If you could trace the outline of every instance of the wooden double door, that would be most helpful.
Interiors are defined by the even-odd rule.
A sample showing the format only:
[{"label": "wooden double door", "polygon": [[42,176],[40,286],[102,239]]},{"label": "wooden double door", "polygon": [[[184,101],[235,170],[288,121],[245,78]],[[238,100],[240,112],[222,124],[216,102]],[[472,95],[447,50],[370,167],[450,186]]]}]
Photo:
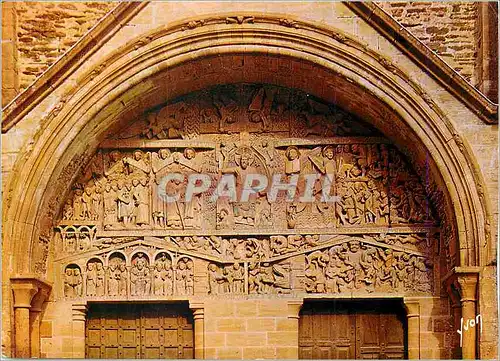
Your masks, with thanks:
[{"label": "wooden double door", "polygon": [[407,358],[406,324],[403,307],[398,303],[368,300],[360,302],[344,302],[340,301],[318,302],[306,302],[301,312],[299,323],[299,358],[304,359],[402,359]]},{"label": "wooden double door", "polygon": [[95,304],[90,306],[86,326],[86,358],[119,358],[190,359],[194,359],[194,340],[192,315],[187,305],[181,304]]}]

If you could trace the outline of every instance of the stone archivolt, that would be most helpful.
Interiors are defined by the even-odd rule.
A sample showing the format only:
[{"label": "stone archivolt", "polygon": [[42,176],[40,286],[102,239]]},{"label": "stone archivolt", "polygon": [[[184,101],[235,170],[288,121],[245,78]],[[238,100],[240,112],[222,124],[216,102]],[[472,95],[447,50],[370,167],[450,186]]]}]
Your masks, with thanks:
[{"label": "stone archivolt", "polygon": [[[119,132],[111,134],[101,145],[77,180],[64,204],[55,235],[61,273],[61,294],[68,298],[79,297],[131,298],[226,294],[313,293],[371,292],[430,293],[433,289],[432,252],[439,242],[440,223],[426,189],[398,150],[375,130],[342,110],[295,90],[252,84],[241,84],[216,87],[185,96],[148,112]],[[285,182],[298,175],[296,193],[303,197],[308,191],[314,202],[305,202],[298,195],[289,203],[282,192],[274,202],[267,186],[251,195],[248,201],[211,197],[217,180],[224,175],[234,175],[237,194],[242,194],[246,175],[264,175],[270,185],[274,175],[280,174]],[[212,183],[207,191],[189,199],[185,197],[188,175],[207,175]],[[164,181],[166,174],[184,174],[184,180]],[[181,195],[175,202],[164,202],[164,195]],[[325,201],[325,181],[328,195],[336,197],[336,202]]]}]

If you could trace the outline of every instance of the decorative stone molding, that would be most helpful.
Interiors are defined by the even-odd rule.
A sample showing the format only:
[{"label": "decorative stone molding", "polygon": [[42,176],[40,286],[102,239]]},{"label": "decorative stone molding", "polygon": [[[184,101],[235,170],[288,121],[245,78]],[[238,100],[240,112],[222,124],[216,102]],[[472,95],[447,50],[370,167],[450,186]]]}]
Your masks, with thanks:
[{"label": "decorative stone molding", "polygon": [[[464,332],[462,325],[470,320],[476,320],[477,314],[477,286],[479,281],[480,267],[455,267],[443,280],[444,285],[448,291],[453,304],[458,305],[458,300],[461,307],[461,313],[455,312],[455,323],[462,332],[461,338],[462,346],[462,358],[467,359],[475,359],[477,356],[477,337],[478,339],[477,327],[468,330]],[[457,319],[460,314],[460,320]],[[459,309],[455,307],[454,309]]]},{"label": "decorative stone molding", "polygon": [[72,311],[72,334],[73,358],[85,358],[85,332],[86,318],[88,309],[88,305],[84,302],[85,303],[76,303],[72,304],[71,313]]},{"label": "decorative stone molding", "polygon": [[190,301],[189,304],[190,309],[193,311],[194,327],[194,348],[195,346],[194,354],[195,352],[194,359],[204,359],[205,357],[204,352],[205,348],[205,344],[204,339],[205,330],[204,323],[205,325],[204,312],[205,307],[203,302],[194,302]]},{"label": "decorative stone molding", "polygon": [[475,302],[477,299],[477,284],[479,280],[480,267],[455,267],[443,277],[442,281],[445,286],[449,296],[453,304],[457,304],[459,302],[470,301]]},{"label": "decorative stone molding", "polygon": [[227,24],[250,24],[254,22],[255,18],[252,16],[229,16],[231,17],[227,17],[226,20]]},{"label": "decorative stone molding", "polygon": [[74,303],[72,307],[72,320],[78,322],[85,322],[86,317],[88,309],[88,307],[87,303]]},{"label": "decorative stone molding", "polygon": [[33,308],[36,310],[40,310],[42,305],[47,299],[52,287],[52,284],[35,276],[17,276],[11,278],[11,285],[14,295],[14,308],[22,307],[23,308]]},{"label": "decorative stone molding", "polygon": [[33,298],[38,291],[38,287],[36,285],[28,284],[12,284],[12,288],[14,295],[14,308],[31,308],[31,302]]},{"label": "decorative stone molding", "polygon": [[408,339],[408,359],[420,359],[420,306],[419,302],[417,298],[405,297],[404,300],[404,306],[407,313]]},{"label": "decorative stone molding", "polygon": [[31,357],[36,358],[40,358],[40,328],[41,318],[42,306],[49,296],[50,289],[46,288],[41,288],[38,292],[33,298],[32,303],[30,310],[30,328],[31,350]]},{"label": "decorative stone molding", "polygon": [[29,276],[23,277],[15,277],[11,278],[11,287],[13,291],[14,299],[15,347],[15,356],[22,358],[37,357],[39,354],[39,332],[41,307],[44,301],[46,300],[51,289],[51,285],[43,280]]},{"label": "decorative stone molding", "polygon": [[304,299],[297,299],[293,300],[289,300],[288,303],[288,318],[291,319],[297,319],[297,320],[301,317],[299,316],[301,308],[303,307]]}]

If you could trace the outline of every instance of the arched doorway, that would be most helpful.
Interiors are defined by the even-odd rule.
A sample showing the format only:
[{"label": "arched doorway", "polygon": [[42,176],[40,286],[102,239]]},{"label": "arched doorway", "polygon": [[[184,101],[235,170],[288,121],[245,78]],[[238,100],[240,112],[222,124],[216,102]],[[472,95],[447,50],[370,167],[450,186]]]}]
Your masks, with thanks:
[{"label": "arched doorway", "polygon": [[[435,272],[445,273],[457,264],[472,265],[480,258],[475,245],[483,238],[482,217],[483,211],[474,186],[463,184],[462,179],[477,179],[472,166],[463,168],[456,164],[464,164],[462,157],[467,157],[467,149],[460,151],[460,136],[451,143],[449,137],[443,133],[453,132],[453,128],[435,105],[408,79],[402,81],[396,86],[392,83],[395,67],[385,61],[376,61],[374,68],[358,61],[360,56],[375,60],[373,52],[368,52],[339,36],[335,43],[331,38],[323,43],[329,46],[326,65],[319,60],[320,54],[317,44],[322,42],[307,42],[312,39],[324,38],[326,34],[317,31],[315,27],[306,28],[311,36],[308,41],[300,40],[311,51],[289,51],[278,55],[264,39],[269,36],[269,31],[261,40],[259,31],[252,32],[252,38],[246,38],[248,30],[240,34],[241,29],[228,25],[231,33],[240,33],[239,41],[248,41],[256,47],[243,50],[239,48],[217,47],[216,41],[222,44],[228,40],[222,36],[216,35],[207,51],[204,36],[190,51],[201,51],[197,55],[193,53],[172,61],[168,57],[168,51],[157,53],[158,66],[145,63],[141,57],[159,43],[162,35],[150,43],[151,39],[117,50],[118,63],[95,72],[70,93],[62,102],[60,107],[46,119],[46,125],[37,138],[36,151],[28,157],[27,166],[19,168],[20,177],[26,175],[27,185],[24,190],[13,185],[13,198],[21,200],[8,209],[11,234],[9,234],[11,248],[28,256],[16,259],[15,267],[22,274],[28,270],[45,275],[48,266],[54,276],[54,291],[62,308],[72,304],[73,310],[79,309],[74,299],[98,301],[106,299],[122,300],[125,295],[110,295],[105,275],[101,286],[102,291],[88,294],[87,278],[83,281],[90,264],[102,264],[90,267],[92,272],[106,270],[115,258],[108,250],[123,255],[115,257],[125,260],[126,274],[130,276],[132,271],[142,273],[139,288],[127,283],[126,298],[141,301],[160,298],[169,299],[166,294],[152,294],[153,280],[146,287],[144,265],[151,270],[156,263],[164,262],[160,254],[165,254],[165,259],[171,258],[170,269],[175,278],[180,274],[180,282],[172,285],[172,291],[181,298],[198,302],[196,295],[206,295],[208,301],[212,292],[235,290],[244,294],[276,292],[298,297],[310,294],[321,297],[327,294],[349,290],[353,287],[360,292],[372,291],[368,285],[370,279],[361,265],[361,254],[375,258],[379,267],[375,273],[382,272],[381,282],[372,287],[389,292],[396,290],[402,296],[415,296],[417,301],[408,299],[405,304],[417,305],[417,312],[408,312],[411,317],[428,315],[433,307],[440,308],[439,315],[448,315],[452,312],[444,306],[448,301],[441,296],[435,284]],[[393,214],[394,219],[401,219],[403,227],[398,226],[394,234],[380,232],[369,227],[358,227],[362,221],[370,223],[385,222],[374,226],[392,226],[390,207],[388,219],[384,220],[384,216],[367,211],[371,206],[359,206],[352,196],[348,196],[347,207],[339,210],[335,207],[316,207],[317,218],[302,217],[308,212],[300,205],[282,206],[279,224],[279,229],[267,224],[268,231],[254,231],[257,223],[265,229],[267,215],[276,213],[261,209],[257,219],[253,206],[249,209],[232,204],[223,208],[216,204],[208,223],[197,224],[192,214],[196,214],[197,202],[178,202],[163,210],[157,208],[149,215],[150,219],[146,221],[143,211],[155,207],[151,196],[148,202],[138,189],[145,188],[144,179],[151,181],[152,164],[155,156],[167,163],[173,159],[171,165],[197,173],[198,167],[193,167],[200,155],[212,152],[216,161],[213,169],[223,168],[226,157],[220,149],[223,142],[216,141],[211,144],[201,144],[183,133],[198,135],[198,128],[177,129],[178,117],[171,114],[193,111],[197,107],[186,107],[172,110],[176,97],[220,83],[241,84],[242,80],[254,87],[242,108],[247,117],[246,124],[251,127],[250,131],[236,128],[240,122],[231,118],[233,106],[231,98],[212,103],[219,131],[228,123],[229,148],[227,152],[229,168],[242,170],[251,166],[265,168],[269,166],[270,155],[262,155],[263,149],[269,147],[269,143],[257,142],[272,122],[264,116],[268,109],[267,99],[274,99],[272,85],[280,84],[285,89],[305,89],[307,109],[300,124],[321,125],[314,131],[321,134],[308,134],[299,127],[297,136],[281,134],[285,138],[306,138],[311,135],[315,140],[311,142],[302,140],[292,145],[288,139],[274,147],[286,176],[290,178],[296,173],[297,165],[308,164],[314,173],[320,174],[332,165],[346,164],[344,175],[340,177],[339,190],[355,190],[358,195],[369,187],[375,187],[383,199],[384,181],[375,181],[377,171],[372,172],[372,182],[368,185],[368,164],[378,156],[371,157],[371,152],[381,154],[390,149],[388,159],[401,158],[400,164],[405,176],[392,175],[392,187],[404,189],[411,186],[411,194],[415,190],[416,198],[410,201],[400,194],[393,203],[389,200],[390,204],[404,203],[404,210]],[[109,164],[122,164],[126,175],[130,177],[131,184],[111,184],[111,191],[129,191],[129,197],[135,197],[133,201],[116,201],[116,222],[105,224],[99,219],[100,213],[92,211],[94,204],[83,199],[92,196],[98,187],[90,182],[88,195],[84,186],[78,190],[76,177],[93,181],[105,179],[106,183],[121,166],[103,176],[85,167],[95,161],[94,156],[102,158],[102,168],[110,172]],[[275,264],[291,257],[285,247],[274,257],[258,257],[259,262],[253,262],[253,258],[230,258],[227,262],[217,254],[200,256],[199,250],[212,247],[212,243],[227,243],[224,236],[253,242],[258,245],[266,243],[267,236],[273,236],[274,247],[279,250],[285,244],[292,243],[298,249],[293,256],[299,259],[296,269],[291,264],[290,273],[297,277],[286,280],[287,269]],[[389,137],[384,140],[371,140],[364,142],[360,139],[352,139],[366,134],[347,133],[347,139],[334,139],[337,135],[326,136],[326,132],[333,132],[332,125],[338,124],[337,113],[350,115],[355,114],[369,125],[367,129]],[[82,289],[78,291],[73,287],[73,292],[81,293],[64,300],[64,273],[67,269],[77,278],[82,277]],[[226,286],[224,279],[211,290],[208,279],[210,272],[216,280],[219,274],[242,272],[243,265],[243,276],[248,275],[248,279],[237,278],[234,288]],[[133,121],[148,116],[140,121],[147,126],[137,134],[131,133],[124,139],[105,139],[111,134],[116,134]],[[413,283],[399,282],[395,269],[399,260],[410,262],[413,268]],[[327,268],[343,268],[339,261],[343,258],[356,265],[345,272],[348,278],[330,273],[328,286],[326,280]],[[276,30],[274,25],[269,25],[274,35],[283,34],[282,48],[290,49],[289,45],[297,42],[296,34]],[[74,242],[65,252],[75,247],[75,254],[49,253],[49,247],[56,247],[57,241],[62,250],[65,241]],[[104,191],[100,188],[101,206],[96,199],[98,208],[104,217],[104,194],[109,192],[104,185]],[[209,111],[197,115],[198,120],[207,122],[203,127],[209,127],[211,115]],[[458,210],[463,210],[463,214],[471,215],[477,209],[477,216],[471,220],[464,216],[455,219]],[[199,275],[198,280],[205,278],[205,287],[195,283],[197,270],[203,270],[203,275]],[[120,57],[132,49],[137,50],[138,57]],[[409,349],[415,351],[415,345],[420,345],[418,333]],[[426,208],[425,215],[417,214],[409,208],[419,209]],[[192,232],[199,229],[210,231],[212,238],[205,234]],[[228,227],[219,224],[231,213]],[[198,322],[203,321],[202,307],[198,307]],[[335,145],[334,162],[330,162],[332,150],[328,145]],[[473,230],[471,239],[464,236],[467,223],[467,230]],[[435,254],[446,255],[443,265]],[[173,33],[183,41],[186,33],[179,35],[174,28]],[[151,169],[141,163],[148,161],[151,154]],[[130,205],[131,210],[123,211],[122,203]],[[77,215],[79,219],[75,220],[75,194],[77,199]],[[257,275],[258,282],[250,278],[250,271]],[[458,197],[462,189],[468,195],[462,199]],[[203,331],[197,340],[209,343],[209,339],[203,340]],[[298,232],[301,223],[307,225],[303,232]],[[441,345],[443,341],[437,336],[433,342]],[[346,48],[360,53],[347,55]],[[130,59],[136,66],[123,66]],[[15,242],[23,234],[30,235],[25,239]],[[312,101],[307,101],[307,93],[313,94]],[[320,119],[331,117],[323,126]],[[211,166],[210,162],[200,162],[203,167]],[[97,219],[80,224],[88,218],[95,218],[97,213]],[[63,219],[65,204],[67,209],[67,219]],[[278,107],[272,110],[279,114],[283,109]],[[52,125],[58,129],[57,138],[54,134]],[[415,207],[416,204],[431,204],[431,206]],[[174,245],[178,241],[175,237],[181,237],[181,245]],[[271,300],[284,299],[280,297],[265,297]],[[458,236],[463,247],[456,246]],[[320,231],[312,231],[313,226],[319,226]],[[427,250],[431,250],[432,257],[426,257]],[[155,124],[159,117],[165,123]],[[263,209],[267,207],[265,202],[259,202]],[[377,77],[381,78],[375,82],[367,81]],[[188,126],[193,117],[186,117]],[[246,245],[241,253],[246,257]],[[224,322],[216,322],[221,327],[225,327]],[[170,231],[166,235],[160,227]],[[440,241],[432,241],[439,234]],[[134,78],[129,83],[121,80]],[[168,152],[161,150],[165,148],[174,149]],[[267,274],[268,282],[261,281]],[[212,57],[211,50],[219,56]],[[400,80],[405,78],[396,72]],[[399,271],[407,272],[406,266]],[[341,161],[336,163],[338,153]],[[382,168],[385,161],[379,160]],[[174,246],[165,246],[170,241]],[[407,242],[415,247],[406,247]],[[168,214],[175,216],[167,220]],[[297,274],[297,270],[302,270],[303,274]],[[255,70],[247,73],[246,68]],[[353,81],[352,72],[357,74]],[[298,115],[304,110],[298,108]],[[197,317],[195,313],[195,334]],[[432,212],[432,204],[437,208]],[[109,219],[114,219],[113,211],[111,215]],[[192,269],[193,279],[189,276]],[[340,53],[331,50],[340,49]],[[133,164],[142,164],[136,168]],[[451,203],[448,197],[456,201]],[[333,220],[327,218],[333,214]],[[146,241],[146,232],[150,233]],[[326,110],[321,109],[326,103]],[[202,262],[209,262],[212,267]],[[262,68],[262,72],[254,71]],[[141,270],[137,270],[142,262]],[[144,177],[141,172],[149,175]]]},{"label": "arched doorway", "polygon": [[[311,295],[319,299],[334,296],[369,297],[369,302],[378,297],[431,297],[439,294],[438,268],[445,258],[439,257],[440,219],[425,190],[426,179],[422,180],[397,148],[375,128],[335,105],[295,89],[258,84],[241,83],[215,86],[183,96],[148,110],[121,129],[109,132],[87,165],[76,177],[59,216],[54,237],[56,274],[53,293],[56,300],[84,303],[165,301],[233,297],[299,298]],[[99,323],[91,316],[91,330],[121,332],[120,326],[129,318],[119,304],[114,306],[115,312],[101,312]],[[87,337],[87,354],[92,356],[127,356],[117,341]],[[375,310],[371,315],[353,312],[357,339],[368,333],[374,320],[395,321],[383,312]],[[403,340],[392,351],[383,347],[377,356],[405,356]],[[122,348],[146,357],[152,355],[142,352],[144,343]],[[140,340],[144,339],[141,317],[133,322]],[[367,353],[360,345],[350,357]],[[382,341],[385,334],[377,331],[374,338]],[[156,357],[173,356],[158,350]],[[159,315],[154,323],[161,325],[164,319]]]}]

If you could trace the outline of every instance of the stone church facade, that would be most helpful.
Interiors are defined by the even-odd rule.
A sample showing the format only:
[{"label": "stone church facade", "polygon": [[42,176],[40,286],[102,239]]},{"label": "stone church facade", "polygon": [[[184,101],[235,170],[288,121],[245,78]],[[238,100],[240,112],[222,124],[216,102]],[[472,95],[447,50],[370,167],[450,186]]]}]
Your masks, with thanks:
[{"label": "stone church facade", "polygon": [[322,358],[497,359],[497,248],[498,139],[497,66],[495,18],[488,4],[447,4],[428,9],[406,3],[210,3],[126,2],[122,3],[3,4],[2,163],[3,186],[2,303],[2,353],[10,357],[65,358],[311,359]]}]

